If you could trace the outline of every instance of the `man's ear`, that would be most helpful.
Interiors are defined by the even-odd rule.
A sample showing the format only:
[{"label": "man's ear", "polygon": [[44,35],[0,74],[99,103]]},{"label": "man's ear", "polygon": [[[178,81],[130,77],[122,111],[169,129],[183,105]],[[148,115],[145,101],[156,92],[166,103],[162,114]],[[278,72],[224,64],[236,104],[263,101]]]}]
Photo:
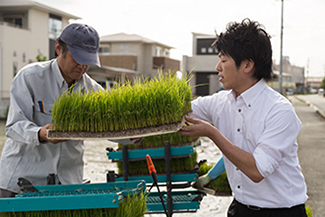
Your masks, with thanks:
[{"label": "man's ear", "polygon": [[251,60],[244,60],[244,72],[247,73],[248,73],[254,70],[254,67],[255,65],[254,61],[250,59]]},{"label": "man's ear", "polygon": [[57,55],[60,55],[61,53],[61,47],[58,41],[56,41],[55,46],[55,51]]}]

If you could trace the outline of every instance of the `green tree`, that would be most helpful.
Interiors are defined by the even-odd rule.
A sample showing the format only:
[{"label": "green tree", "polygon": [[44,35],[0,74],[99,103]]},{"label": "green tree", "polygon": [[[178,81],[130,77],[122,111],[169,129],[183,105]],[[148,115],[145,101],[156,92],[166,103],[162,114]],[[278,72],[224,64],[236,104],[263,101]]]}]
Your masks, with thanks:
[{"label": "green tree", "polygon": [[39,53],[36,57],[36,58],[38,62],[47,61],[47,57],[40,54]]},{"label": "green tree", "polygon": [[325,89],[325,77],[324,77],[320,86],[321,88]]}]

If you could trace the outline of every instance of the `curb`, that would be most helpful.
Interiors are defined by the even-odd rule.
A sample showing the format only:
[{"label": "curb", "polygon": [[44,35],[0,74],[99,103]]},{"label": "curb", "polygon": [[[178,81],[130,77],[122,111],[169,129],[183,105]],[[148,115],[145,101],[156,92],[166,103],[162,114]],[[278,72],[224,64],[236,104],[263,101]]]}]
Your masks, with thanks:
[{"label": "curb", "polygon": [[325,118],[325,112],[321,110],[316,106],[308,101],[305,101],[306,104],[314,109],[316,113],[322,117],[324,120]]}]

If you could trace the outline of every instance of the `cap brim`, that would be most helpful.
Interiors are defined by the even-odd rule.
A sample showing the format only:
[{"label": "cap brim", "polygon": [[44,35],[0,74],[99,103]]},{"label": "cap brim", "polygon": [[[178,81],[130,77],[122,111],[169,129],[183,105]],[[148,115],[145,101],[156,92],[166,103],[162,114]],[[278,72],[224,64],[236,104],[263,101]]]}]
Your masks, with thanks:
[{"label": "cap brim", "polygon": [[98,56],[97,52],[95,53],[88,52],[78,49],[75,48],[69,45],[68,44],[68,48],[72,56],[75,60],[78,63],[84,65],[95,65],[99,67],[100,67],[99,57]]}]

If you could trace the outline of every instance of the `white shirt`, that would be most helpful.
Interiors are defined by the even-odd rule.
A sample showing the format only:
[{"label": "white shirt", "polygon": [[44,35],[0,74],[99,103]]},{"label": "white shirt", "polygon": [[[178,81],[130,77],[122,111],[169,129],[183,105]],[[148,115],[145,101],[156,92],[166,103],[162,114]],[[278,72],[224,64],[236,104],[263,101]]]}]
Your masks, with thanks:
[{"label": "white shirt", "polygon": [[[10,108],[6,125],[6,135],[8,138],[3,149],[0,164],[0,188],[6,189],[11,191],[18,192],[19,188],[17,184],[19,176],[25,178],[35,185],[43,185],[47,184],[47,177],[50,172],[58,175],[59,181],[63,184],[71,184],[82,183],[83,175],[83,156],[84,150],[82,141],[73,140],[56,144],[48,143],[39,143],[38,136],[38,132],[42,126],[51,123],[52,113],[51,109],[55,99],[68,89],[68,85],[62,76],[57,63],[56,59],[50,61],[30,64],[23,68],[14,79],[11,87]],[[102,89],[102,87],[98,84],[85,73],[80,80],[75,83],[74,90],[85,92]]]},{"label": "white shirt", "polygon": [[298,145],[296,139],[302,127],[301,123],[295,112],[293,107],[287,99],[266,85],[262,78],[259,82],[236,98],[233,91],[222,91],[211,96],[199,97],[192,102],[192,106],[194,117],[208,122],[212,124],[229,140],[235,145],[253,155],[255,159],[257,168],[264,178],[261,182],[255,183],[239,170],[224,156],[225,166],[229,180],[235,199],[244,204],[255,206],[270,208],[274,208],[291,207],[296,205],[305,203],[307,199],[307,191],[305,181],[301,171],[297,154]]}]

